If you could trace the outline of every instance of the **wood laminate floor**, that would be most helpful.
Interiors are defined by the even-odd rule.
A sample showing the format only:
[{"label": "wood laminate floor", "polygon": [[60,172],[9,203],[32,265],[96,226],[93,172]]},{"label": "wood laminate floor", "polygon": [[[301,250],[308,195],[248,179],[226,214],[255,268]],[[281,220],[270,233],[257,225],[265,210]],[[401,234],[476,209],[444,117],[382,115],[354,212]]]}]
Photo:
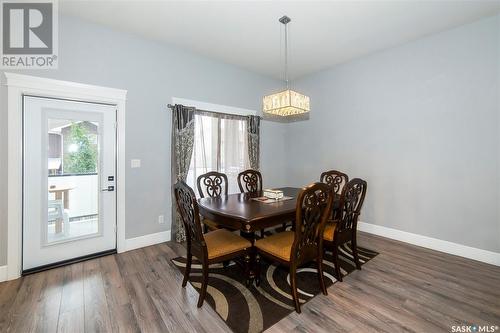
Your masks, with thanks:
[{"label": "wood laminate floor", "polygon": [[[169,260],[185,253],[182,246],[172,242],[162,244],[92,260],[27,276],[17,280],[0,283],[0,332],[230,332],[226,325],[206,303],[200,310],[196,306],[198,294],[189,284],[185,289],[180,288],[182,276]],[[403,331],[426,332],[450,332],[452,325],[500,325],[500,268],[470,260],[441,253],[366,234],[360,233],[359,245],[380,252],[378,256],[334,286],[330,287],[328,296],[319,295],[302,307],[302,314],[293,313],[272,327],[266,332],[399,332]]]}]

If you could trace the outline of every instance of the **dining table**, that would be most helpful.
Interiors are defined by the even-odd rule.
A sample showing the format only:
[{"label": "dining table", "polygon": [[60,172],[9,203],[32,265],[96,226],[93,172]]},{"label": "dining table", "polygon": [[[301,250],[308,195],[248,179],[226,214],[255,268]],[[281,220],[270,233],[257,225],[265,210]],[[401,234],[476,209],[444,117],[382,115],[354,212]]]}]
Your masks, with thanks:
[{"label": "dining table", "polygon": [[[295,218],[297,197],[301,188],[290,187],[274,188],[283,191],[284,197],[290,197],[286,200],[278,200],[271,202],[263,202],[254,199],[263,196],[263,191],[241,193],[224,195],[217,197],[207,197],[198,199],[199,213],[205,218],[216,222],[220,226],[232,230],[239,230],[241,236],[250,240],[252,245],[256,238],[256,231],[275,226],[282,225],[283,223],[293,221]],[[255,259],[254,253],[251,259],[252,263],[251,268],[247,277],[247,284],[251,282],[255,277],[255,271],[254,267]]]},{"label": "dining table", "polygon": [[284,200],[278,200],[269,203],[253,200],[263,196],[263,191],[241,193],[224,195],[217,197],[211,197],[201,198],[198,200],[200,213],[204,218],[216,221],[219,226],[234,230],[239,230],[241,235],[253,242],[256,236],[254,232],[267,228],[283,224],[285,222],[289,222],[295,218],[297,195],[301,189],[292,187],[275,188],[282,191],[285,197],[289,197],[292,199]]}]

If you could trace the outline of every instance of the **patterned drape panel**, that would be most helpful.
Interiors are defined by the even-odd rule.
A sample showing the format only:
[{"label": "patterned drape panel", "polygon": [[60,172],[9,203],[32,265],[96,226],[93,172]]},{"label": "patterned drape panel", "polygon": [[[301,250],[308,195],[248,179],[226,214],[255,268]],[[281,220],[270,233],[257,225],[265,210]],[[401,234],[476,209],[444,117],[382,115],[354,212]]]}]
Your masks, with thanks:
[{"label": "patterned drape panel", "polygon": [[171,155],[172,185],[172,232],[177,242],[182,242],[186,240],[185,230],[182,221],[178,212],[173,191],[173,185],[179,180],[186,180],[187,175],[191,161],[194,143],[194,129],[195,123],[194,118],[195,112],[195,108],[187,107],[177,104],[172,107],[172,151]]},{"label": "patterned drape panel", "polygon": [[248,142],[248,152],[250,164],[251,168],[255,170],[259,170],[260,158],[260,117],[256,116],[248,116],[247,120]]}]

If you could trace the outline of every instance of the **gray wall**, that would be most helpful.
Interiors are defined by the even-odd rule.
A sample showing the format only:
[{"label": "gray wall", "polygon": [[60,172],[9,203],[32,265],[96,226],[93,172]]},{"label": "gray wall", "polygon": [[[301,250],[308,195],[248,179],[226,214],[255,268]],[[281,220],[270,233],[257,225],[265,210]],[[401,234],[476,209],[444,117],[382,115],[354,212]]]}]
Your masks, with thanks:
[{"label": "gray wall", "polygon": [[310,121],[288,124],[287,129],[287,178],[300,185],[313,181],[323,170],[331,168],[345,171],[352,177],[359,177],[368,180],[368,192],[361,218],[361,221],[493,251],[500,252],[499,192],[499,138],[500,17],[496,16],[365,57],[303,79],[296,83],[297,88],[311,97],[312,112]]},{"label": "gray wall", "polygon": [[7,253],[6,254],[7,243],[6,245],[7,238],[7,162],[7,116],[5,111],[7,104],[7,93],[5,88],[0,86],[0,267],[6,263]]},{"label": "gray wall", "polygon": [[[361,220],[367,222],[498,252],[500,251],[499,196],[500,149],[499,138],[500,17],[496,16],[353,61],[305,78],[296,83],[297,88],[312,97],[312,110],[310,121],[288,124],[262,122],[262,167],[266,186],[303,185],[316,179],[322,170],[333,168],[346,171],[351,177],[361,177],[368,181],[369,189]],[[125,89],[129,91],[127,105],[127,164],[132,157],[142,159],[141,169],[127,169],[126,217],[128,238],[170,229],[170,222],[163,226],[157,225],[157,215],[170,216],[170,114],[165,109],[172,96],[259,110],[262,95],[280,86],[276,81],[178,49],[63,16],[60,21],[60,68],[56,71],[22,71],[27,74]],[[0,266],[6,263],[6,119],[5,88],[1,87],[0,107]]]},{"label": "gray wall", "polygon": [[[262,95],[280,86],[278,82],[233,66],[210,60],[182,50],[122,33],[72,18],[62,17],[60,21],[60,61],[58,70],[19,71],[20,73],[124,89],[128,90],[126,125],[126,155],[127,159],[126,208],[126,237],[130,238],[170,229],[170,209],[171,205],[170,188],[170,112],[165,109],[172,96],[251,109],[259,109]],[[264,122],[262,126],[262,170],[267,186],[282,185],[285,181],[282,168],[285,158],[284,135],[285,128],[280,124]],[[6,264],[6,117],[5,96],[2,95],[0,121],[0,265]],[[142,168],[130,169],[131,158],[142,159]],[[165,214],[167,225],[159,225],[157,221],[160,214]],[[6,94],[3,86],[1,93]]]}]

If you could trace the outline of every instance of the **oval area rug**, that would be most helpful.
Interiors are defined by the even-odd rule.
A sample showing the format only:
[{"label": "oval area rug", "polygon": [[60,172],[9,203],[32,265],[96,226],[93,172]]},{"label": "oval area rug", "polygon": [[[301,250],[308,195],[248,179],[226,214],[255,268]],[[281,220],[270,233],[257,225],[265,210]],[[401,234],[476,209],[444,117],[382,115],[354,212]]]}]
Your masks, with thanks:
[{"label": "oval area rug", "polygon": [[[225,269],[222,264],[211,265],[209,269],[209,280],[205,302],[211,306],[235,333],[259,333],[270,327],[295,310],[293,304],[290,288],[288,268],[271,263],[263,258],[261,262],[261,282],[259,288],[252,284],[248,289],[245,285],[245,275],[243,269],[233,261]],[[297,270],[297,283],[299,299],[302,305],[321,292],[317,276],[317,270],[314,263],[302,267]],[[344,276],[355,270],[350,243],[347,243],[340,247],[339,259],[342,272]],[[325,283],[327,287],[337,282],[331,252],[327,251],[323,261]],[[201,286],[201,263],[193,257],[189,281],[199,293]],[[375,257],[379,253],[358,246],[358,251],[362,265]],[[186,262],[186,257],[178,257],[171,260],[174,264],[183,274]]]}]

